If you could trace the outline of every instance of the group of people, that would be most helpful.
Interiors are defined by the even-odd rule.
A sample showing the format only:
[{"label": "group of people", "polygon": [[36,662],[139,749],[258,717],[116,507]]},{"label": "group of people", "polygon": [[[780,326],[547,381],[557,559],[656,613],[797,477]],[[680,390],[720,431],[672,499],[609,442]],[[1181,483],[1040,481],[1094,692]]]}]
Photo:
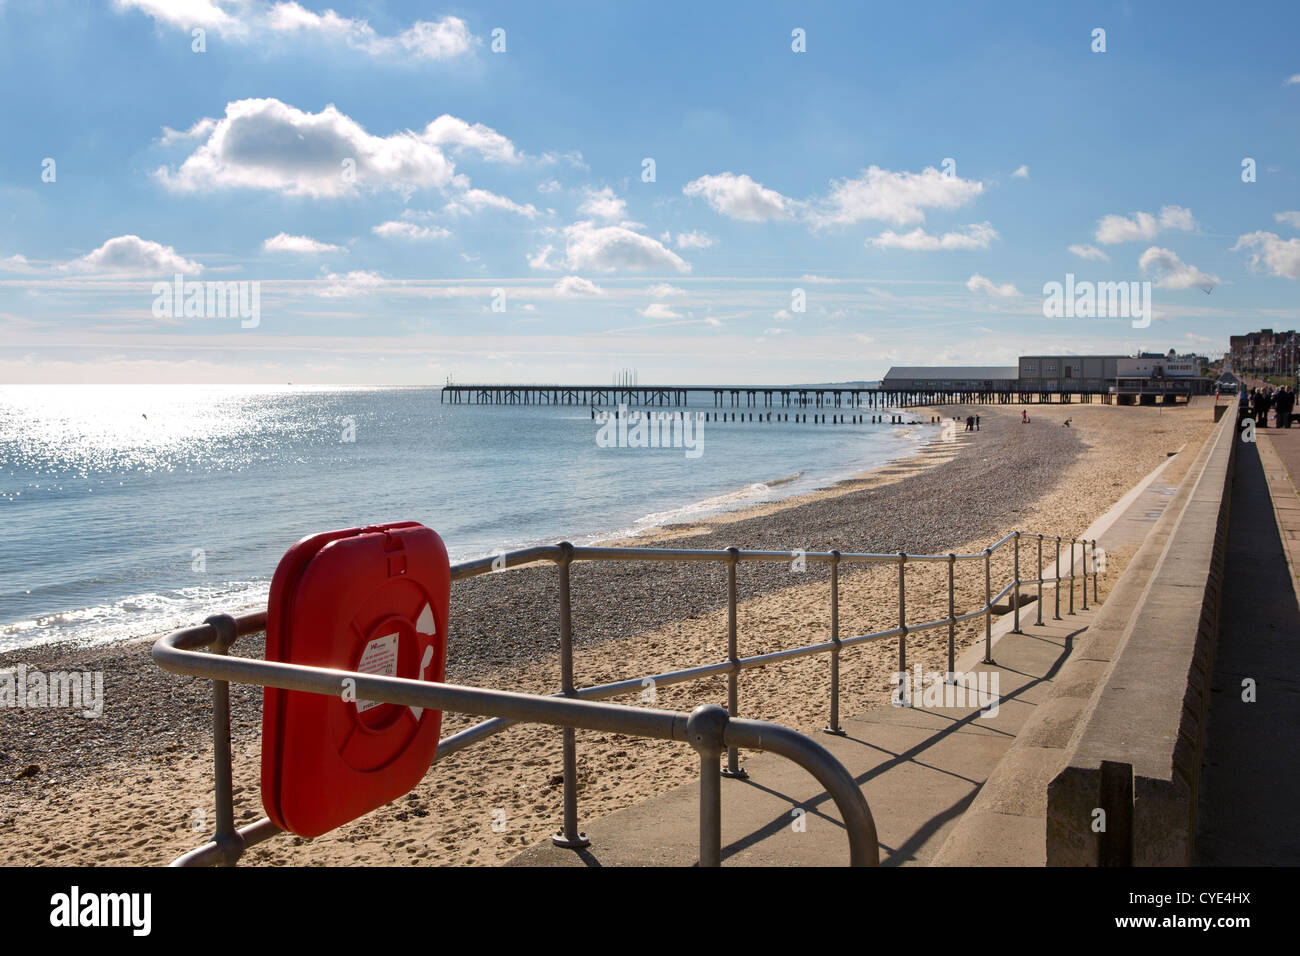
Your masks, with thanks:
[{"label": "group of people", "polygon": [[967,415],[965,422],[966,426],[965,431],[979,431],[980,425],[980,416],[972,415]]},{"label": "group of people", "polygon": [[1264,386],[1248,391],[1243,388],[1239,398],[1239,419],[1252,418],[1258,428],[1268,428],[1268,415],[1271,408],[1275,414],[1275,425],[1280,428],[1289,428],[1295,403],[1295,392],[1290,386],[1275,388]]}]

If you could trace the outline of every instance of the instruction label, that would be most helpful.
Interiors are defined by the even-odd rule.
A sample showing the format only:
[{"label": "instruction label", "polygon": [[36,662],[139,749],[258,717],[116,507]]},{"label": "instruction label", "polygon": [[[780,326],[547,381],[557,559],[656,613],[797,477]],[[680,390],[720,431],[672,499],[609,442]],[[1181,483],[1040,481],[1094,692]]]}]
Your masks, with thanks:
[{"label": "instruction label", "polygon": [[[357,671],[364,674],[380,676],[396,676],[399,633],[394,633],[370,641],[363,651]],[[380,706],[382,702],[356,700],[357,713],[362,713],[376,706]]]}]

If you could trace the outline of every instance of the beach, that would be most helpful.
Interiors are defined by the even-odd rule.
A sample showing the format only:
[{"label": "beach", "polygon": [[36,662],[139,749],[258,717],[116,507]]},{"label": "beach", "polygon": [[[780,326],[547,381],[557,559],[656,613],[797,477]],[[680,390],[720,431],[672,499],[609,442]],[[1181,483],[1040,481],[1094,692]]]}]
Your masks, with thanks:
[{"label": "beach", "polygon": [[[1077,535],[1175,450],[1184,449],[1164,476],[1174,484],[1212,426],[1210,407],[1027,406],[1033,423],[1022,424],[1019,404],[910,410],[904,417],[981,415],[981,430],[926,445],[918,454],[830,488],[640,535],[621,544],[686,548],[937,553],[980,551],[1012,530],[1068,537]],[[54,709],[9,710],[0,756],[0,828],[6,864],[162,864],[205,840],[211,831],[210,684],[164,673],[148,658],[148,641],[88,649],[54,645],[0,656],[0,666],[104,671],[105,710],[98,719]],[[313,841],[282,835],[249,850],[243,863],[276,865],[495,864],[553,833],[560,820],[560,730],[519,725],[436,763],[419,786],[399,801]],[[576,679],[580,686],[719,661],[726,649],[726,575],[721,564],[579,564],[572,568]],[[462,582],[453,586],[447,679],[459,683],[549,694],[558,688],[556,569],[533,566]],[[828,572],[824,566],[741,565],[737,574],[739,644],[745,656],[823,640],[829,637]],[[699,773],[695,752],[683,745],[578,731],[579,819],[600,817],[691,779]],[[740,679],[740,713],[816,733],[828,719],[829,656],[822,655],[744,672]],[[897,625],[896,568],[845,568],[841,574],[841,634],[864,633]],[[244,825],[263,816],[258,790],[261,688],[235,685],[232,694],[237,821]],[[841,659],[841,713],[848,715],[887,703],[898,643],[890,639],[846,649]],[[947,615],[946,567],[932,566],[908,570],[908,622],[932,621]],[[658,690],[654,706],[680,710],[726,701],[726,680],[718,677]],[[929,670],[945,667],[946,629],[910,636],[907,660]],[[983,603],[983,570],[969,563],[957,575],[958,614]],[[1097,588],[1103,597],[1131,555],[1110,554]],[[958,627],[958,651],[983,636],[982,621]],[[1010,579],[1010,548],[993,558],[994,581]],[[260,658],[261,639],[245,639],[233,653]],[[447,713],[444,736],[477,721]]]}]

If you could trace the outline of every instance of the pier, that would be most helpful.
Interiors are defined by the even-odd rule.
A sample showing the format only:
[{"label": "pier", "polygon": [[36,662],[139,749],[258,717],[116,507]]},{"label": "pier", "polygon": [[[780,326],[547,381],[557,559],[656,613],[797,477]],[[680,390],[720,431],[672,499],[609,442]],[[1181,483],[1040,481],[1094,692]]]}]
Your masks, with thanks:
[{"label": "pier", "polygon": [[441,401],[446,404],[570,406],[692,407],[737,408],[831,408],[880,409],[952,404],[1028,404],[1113,403],[1115,396],[1107,392],[1071,392],[1049,391],[940,389],[922,390],[884,388],[879,386],[656,386],[622,385],[615,386],[539,384],[448,384],[441,389]]}]

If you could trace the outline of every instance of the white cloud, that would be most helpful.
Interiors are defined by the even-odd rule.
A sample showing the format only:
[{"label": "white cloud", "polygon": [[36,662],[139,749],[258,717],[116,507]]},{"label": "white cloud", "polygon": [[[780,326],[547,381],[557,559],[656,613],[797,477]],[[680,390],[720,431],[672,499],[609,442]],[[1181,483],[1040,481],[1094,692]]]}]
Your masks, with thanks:
[{"label": "white cloud", "polygon": [[[409,131],[378,138],[330,104],[318,113],[307,113],[273,98],[228,102],[224,118],[213,122],[207,139],[175,170],[163,166],[154,173],[168,187],[181,192],[237,187],[275,190],[298,196],[331,197],[353,192],[358,186],[407,189],[446,186],[453,180],[454,164],[436,145]],[[349,182],[349,164],[354,174]]]},{"label": "white cloud", "polygon": [[173,248],[129,234],[109,239],[103,245],[84,256],[66,264],[62,268],[72,271],[99,273],[145,274],[151,275],[185,273],[196,274],[202,272],[203,266],[176,253]]},{"label": "white cloud", "polygon": [[925,208],[953,209],[961,207],[979,196],[984,188],[981,182],[948,176],[932,167],[927,167],[920,173],[889,171],[873,165],[854,178],[835,183],[829,196],[810,218],[815,226],[847,225],[866,220],[881,220],[899,225],[925,222]]},{"label": "white cloud", "polygon": [[539,193],[548,194],[558,192],[561,188],[560,182],[553,179],[539,184],[538,189]]},{"label": "white cloud", "polygon": [[451,231],[443,227],[434,227],[422,226],[408,221],[395,220],[385,222],[372,228],[372,233],[387,238],[399,239],[409,241],[425,241],[446,238],[451,235]]},{"label": "white cloud", "polygon": [[346,251],[339,246],[318,241],[306,236],[294,236],[283,232],[265,240],[262,247],[266,251],[316,254],[321,253]]},{"label": "white cloud", "polygon": [[17,272],[28,273],[37,271],[35,267],[21,254],[16,254],[0,260],[0,271]]},{"label": "white cloud", "polygon": [[579,276],[571,275],[562,278],[554,284],[554,290],[557,295],[563,297],[569,297],[583,295],[600,295],[604,292],[596,283]]},{"label": "white cloud", "polygon": [[550,258],[554,250],[554,246],[548,244],[532,256],[528,257],[528,265],[533,269],[547,271],[561,268],[561,264],[557,262],[552,262]]},{"label": "white cloud", "polygon": [[521,162],[522,156],[508,138],[483,124],[471,124],[466,121],[444,113],[428,124],[421,137],[424,141],[437,146],[447,146],[458,152],[473,152],[486,160],[515,164]]},{"label": "white cloud", "polygon": [[961,227],[962,232],[950,232],[939,235],[930,235],[921,227],[905,234],[899,234],[889,230],[877,237],[867,239],[865,243],[881,248],[896,248],[912,251],[959,250],[987,249],[992,241],[999,236],[988,221]]},{"label": "white cloud", "polygon": [[271,3],[264,0],[115,0],[118,11],[136,9],[148,15],[157,23],[186,31],[196,27],[214,30],[223,36],[250,41],[272,37],[300,36],[327,41],[340,42],[391,63],[423,59],[440,60],[456,58],[470,51],[479,40],[471,34],[463,20],[450,15],[434,21],[417,21],[401,33],[391,36],[381,36],[365,20],[343,17],[332,10],[316,13],[291,0]]},{"label": "white cloud", "polygon": [[597,226],[589,221],[582,221],[565,228],[567,267],[575,270],[603,272],[622,270],[646,271],[665,268],[684,273],[690,271],[690,265],[655,239],[620,226]]},{"label": "white cloud", "polygon": [[1216,276],[1207,274],[1192,265],[1184,263],[1174,252],[1153,245],[1143,253],[1139,260],[1139,266],[1143,274],[1153,274],[1158,276],[1157,287],[1172,289],[1211,288],[1220,284],[1220,279]]},{"label": "white cloud", "polygon": [[198,121],[187,130],[179,131],[166,126],[163,127],[163,133],[159,141],[161,145],[168,146],[178,143],[208,137],[217,123],[214,118],[203,118]]},{"label": "white cloud", "polygon": [[346,297],[359,295],[384,284],[383,278],[376,273],[367,271],[353,271],[342,275],[333,273],[325,274],[324,279],[330,284],[318,292],[320,296],[328,298]]},{"label": "white cloud", "polygon": [[1300,73],[1290,76],[1285,82],[1284,85],[1300,85]]},{"label": "white cloud", "polygon": [[683,186],[683,193],[688,196],[701,196],[715,210],[731,218],[746,221],[765,221],[785,218],[789,213],[793,201],[773,190],[769,189],[756,182],[747,175],[725,172],[720,174],[703,176]]},{"label": "white cloud", "polygon": [[538,210],[531,204],[519,204],[508,198],[486,190],[474,188],[466,191],[445,207],[444,211],[450,214],[463,215],[489,208],[501,210],[517,214],[529,219],[537,218]]},{"label": "white cloud", "polygon": [[647,318],[662,320],[680,319],[682,315],[663,303],[652,303],[642,309],[637,309],[638,313]]},{"label": "white cloud", "polygon": [[1022,178],[1026,179],[1030,178],[1028,166],[1022,164],[1011,174],[1013,178]]},{"label": "white cloud", "polygon": [[1088,244],[1075,244],[1068,247],[1070,252],[1079,257],[1088,260],[1110,261],[1108,254],[1092,245]]},{"label": "white cloud", "polygon": [[1300,279],[1300,238],[1284,240],[1275,234],[1262,231],[1241,235],[1232,250],[1247,249],[1257,250],[1251,256],[1251,268],[1276,276],[1296,279]]},{"label": "white cloud", "polygon": [[1195,230],[1196,224],[1190,210],[1177,206],[1167,205],[1162,208],[1158,218],[1152,214],[1140,211],[1133,214],[1134,218],[1130,219],[1123,216],[1111,214],[1100,219],[1094,236],[1096,240],[1104,244],[1114,244],[1128,241],[1151,240],[1163,229],[1188,231]]},{"label": "white cloud", "polygon": [[1300,211],[1285,211],[1274,214],[1276,221],[1296,228],[1300,228]]},{"label": "white cloud", "polygon": [[699,231],[693,231],[678,234],[675,241],[677,248],[681,249],[702,248],[708,248],[714,245],[716,240],[711,236]]},{"label": "white cloud", "polygon": [[997,285],[985,277],[977,273],[972,275],[966,283],[967,288],[974,292],[982,291],[994,297],[1013,297],[1022,295],[1012,283]]},{"label": "white cloud", "polygon": [[645,292],[655,298],[666,298],[685,294],[685,290],[667,283],[657,283],[650,286]]},{"label": "white cloud", "polygon": [[621,220],[626,216],[627,209],[626,202],[622,199],[617,197],[610,187],[605,187],[599,190],[586,189],[586,198],[578,207],[579,214],[585,216],[612,221]]}]

